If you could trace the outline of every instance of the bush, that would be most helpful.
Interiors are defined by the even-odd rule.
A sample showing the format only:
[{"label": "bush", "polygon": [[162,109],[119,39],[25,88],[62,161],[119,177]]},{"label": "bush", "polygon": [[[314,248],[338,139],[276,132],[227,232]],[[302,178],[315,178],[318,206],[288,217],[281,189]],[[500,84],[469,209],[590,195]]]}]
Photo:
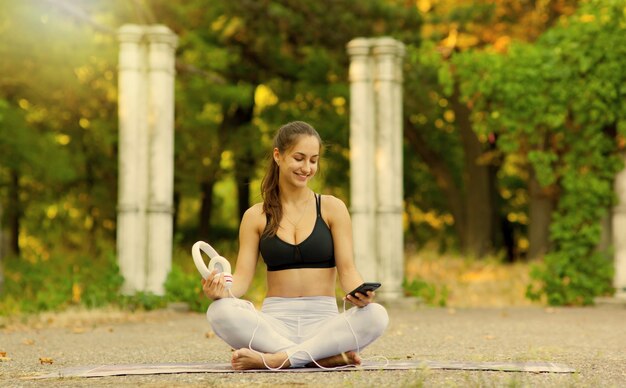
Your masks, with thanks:
[{"label": "bush", "polygon": [[180,266],[174,263],[165,284],[166,296],[169,301],[184,302],[189,306],[190,310],[195,311],[202,312],[206,311],[211,301],[203,295],[200,277],[197,272],[189,273],[184,272]]},{"label": "bush", "polygon": [[436,306],[444,307],[447,305],[448,291],[447,287],[445,285],[438,290],[436,286],[428,283],[420,279],[415,279],[410,282],[405,278],[402,285],[407,295],[414,296],[421,298],[426,304]]},{"label": "bush", "polygon": [[0,315],[4,316],[64,309],[73,305],[95,308],[112,305],[133,311],[138,309],[151,310],[165,307],[169,301],[180,301],[188,303],[193,311],[205,311],[209,301],[202,296],[199,278],[196,273],[192,275],[185,274],[179,267],[175,265],[166,282],[166,296],[160,296],[147,292],[140,292],[133,295],[121,295],[120,290],[123,283],[123,278],[119,271],[115,254],[110,251],[98,257],[81,255],[74,257],[57,254],[48,259],[37,258],[30,261],[20,258],[8,258],[5,262],[5,289],[0,298]]}]

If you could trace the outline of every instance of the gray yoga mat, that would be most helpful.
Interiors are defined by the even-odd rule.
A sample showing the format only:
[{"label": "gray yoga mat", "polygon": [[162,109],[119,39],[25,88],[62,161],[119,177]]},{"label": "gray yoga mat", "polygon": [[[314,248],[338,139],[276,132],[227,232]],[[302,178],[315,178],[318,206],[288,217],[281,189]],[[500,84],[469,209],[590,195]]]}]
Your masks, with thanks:
[{"label": "gray yoga mat", "polygon": [[181,373],[301,373],[339,371],[388,370],[433,369],[489,371],[518,372],[572,373],[576,370],[566,365],[549,362],[478,362],[456,361],[429,361],[409,360],[407,361],[389,361],[365,362],[357,367],[349,367],[331,370],[318,368],[291,368],[274,371],[261,369],[242,371],[233,370],[229,363],[177,363],[143,364],[97,365],[72,367],[63,369],[49,374],[33,377],[35,379],[74,377],[98,377],[126,375],[170,374]]}]

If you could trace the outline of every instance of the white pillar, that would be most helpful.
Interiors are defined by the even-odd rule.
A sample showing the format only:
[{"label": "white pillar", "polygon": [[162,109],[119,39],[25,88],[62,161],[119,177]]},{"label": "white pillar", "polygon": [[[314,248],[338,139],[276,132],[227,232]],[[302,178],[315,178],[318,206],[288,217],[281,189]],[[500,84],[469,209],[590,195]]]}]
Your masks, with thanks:
[{"label": "white pillar", "polygon": [[376,256],[375,222],[376,190],[376,179],[372,164],[374,156],[375,136],[375,116],[374,93],[372,81],[372,60],[370,54],[370,43],[368,39],[359,38],[348,43],[347,49],[351,59],[349,70],[350,88],[350,154],[351,212],[352,218],[355,261],[362,275],[366,281],[374,281],[378,279]]},{"label": "white pillar", "polygon": [[402,110],[401,103],[398,99],[400,84],[398,65],[402,62],[398,60],[400,52],[398,42],[391,38],[379,38],[374,41],[372,51],[376,65],[374,84],[376,95],[377,127],[376,154],[375,160],[377,199],[376,217],[377,223],[377,259],[379,271],[379,278],[384,285],[378,294],[382,300],[393,300],[401,298],[403,294],[402,286],[404,263],[403,228],[402,220],[403,208],[402,135]]},{"label": "white pillar", "polygon": [[[613,242],[615,253],[615,263],[614,286],[616,290],[615,295],[616,298],[626,300],[626,168],[616,175],[615,182],[615,191],[618,199],[617,204],[613,210],[612,224],[613,238]],[[622,158],[626,164],[626,153],[622,153]]]},{"label": "white pillar", "polygon": [[347,48],[350,58],[350,151],[351,173],[351,211],[353,219],[354,251],[358,268],[366,280],[381,281],[384,285],[378,292],[380,299],[387,302],[397,300],[403,296],[402,283],[404,275],[403,207],[402,116],[402,60],[405,46],[391,38],[357,38],[348,43]]},{"label": "white pillar", "polygon": [[173,171],[173,112],[174,51],[177,37],[165,26],[150,26],[124,25],[119,31],[120,48],[118,85],[119,91],[119,184],[117,240],[118,258],[121,273],[125,280],[122,290],[126,295],[142,291],[160,295],[164,293],[163,284],[171,267],[172,235]]},{"label": "white pillar", "polygon": [[145,206],[147,171],[145,164],[146,127],[144,118],[145,84],[145,51],[142,43],[143,37],[143,28],[136,25],[125,25],[119,29],[118,35],[120,42],[118,86],[119,144],[117,242],[118,260],[121,273],[125,279],[122,292],[130,294],[143,289],[145,282],[145,270],[143,258],[145,257]]},{"label": "white pillar", "polygon": [[149,46],[148,53],[149,109],[147,121],[150,129],[149,154],[149,192],[147,208],[148,241],[146,262],[147,268],[146,290],[161,296],[165,293],[163,285],[171,268],[173,229],[174,151],[174,103],[175,49],[177,45],[177,37],[168,27],[155,25],[146,29]]}]

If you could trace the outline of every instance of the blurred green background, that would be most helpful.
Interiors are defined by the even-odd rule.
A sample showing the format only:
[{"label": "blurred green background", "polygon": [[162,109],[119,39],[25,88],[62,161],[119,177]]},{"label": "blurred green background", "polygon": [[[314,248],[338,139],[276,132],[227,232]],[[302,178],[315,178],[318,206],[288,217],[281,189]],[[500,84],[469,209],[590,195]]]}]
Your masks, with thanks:
[{"label": "blurred green background", "polygon": [[[357,37],[392,36],[408,47],[404,67],[404,180],[406,263],[405,291],[435,305],[547,303],[557,305],[591,305],[595,296],[611,294],[612,254],[605,227],[615,200],[611,182],[624,165],[620,155],[626,148],[626,0],[416,0],[279,0],[238,1],[92,0],[0,1],[0,316],[79,306],[95,307],[113,304],[128,308],[157,308],[173,301],[186,301],[194,311],[207,308],[188,249],[198,239],[209,241],[226,257],[235,258],[239,217],[250,204],[260,201],[259,184],[273,132],[284,122],[303,119],[316,127],[327,145],[315,189],[349,201],[349,98],[347,42]],[[175,234],[174,267],[168,279],[166,298],[149,295],[121,296],[115,253],[117,178],[117,28],[126,23],[166,25],[178,35],[175,96]],[[255,301],[262,296],[265,279],[259,274],[249,295]],[[492,285],[464,296],[470,284]]]}]

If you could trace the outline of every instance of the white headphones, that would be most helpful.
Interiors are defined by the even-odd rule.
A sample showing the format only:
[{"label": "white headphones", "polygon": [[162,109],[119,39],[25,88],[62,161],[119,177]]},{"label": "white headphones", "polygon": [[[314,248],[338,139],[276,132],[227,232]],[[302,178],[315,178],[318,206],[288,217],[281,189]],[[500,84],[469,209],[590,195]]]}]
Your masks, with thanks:
[{"label": "white headphones", "polygon": [[[196,267],[204,279],[207,279],[211,272],[217,268],[218,274],[223,273],[226,288],[230,289],[233,282],[233,278],[231,272],[231,267],[229,261],[225,258],[219,255],[216,250],[207,243],[202,241],[197,241],[192,247],[192,256]],[[201,251],[209,256],[210,260],[208,269],[203,259]]]}]

